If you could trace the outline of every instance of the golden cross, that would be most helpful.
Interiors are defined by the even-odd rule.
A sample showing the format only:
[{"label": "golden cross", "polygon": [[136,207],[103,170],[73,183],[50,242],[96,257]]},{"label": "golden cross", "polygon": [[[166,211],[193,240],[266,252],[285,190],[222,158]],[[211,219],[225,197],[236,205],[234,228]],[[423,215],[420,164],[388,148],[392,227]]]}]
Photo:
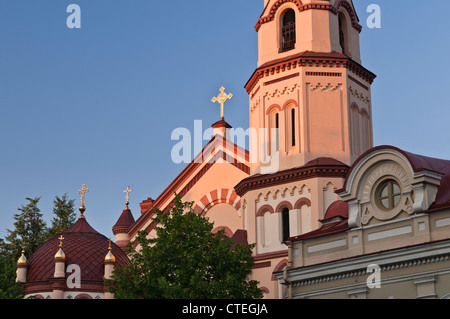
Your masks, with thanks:
[{"label": "golden cross", "polygon": [[233,94],[228,94],[224,93],[225,89],[224,87],[221,87],[220,90],[221,93],[216,97],[215,97],[211,100],[214,104],[215,103],[217,102],[221,104],[221,120],[224,120],[224,103],[228,100],[232,99],[233,98]]},{"label": "golden cross", "polygon": [[60,240],[60,244],[59,246],[61,249],[62,245],[62,242],[64,239],[65,238],[61,235],[58,239]]},{"label": "golden cross", "polygon": [[89,190],[86,186],[87,185],[83,184],[82,189],[77,192],[82,195],[81,197],[81,201],[82,205],[80,206],[84,207],[85,205],[85,194],[90,191]]},{"label": "golden cross", "polygon": [[133,189],[132,191],[128,185],[127,188],[127,189],[122,192],[126,193],[126,205],[130,204],[129,203],[129,193],[133,191]]}]

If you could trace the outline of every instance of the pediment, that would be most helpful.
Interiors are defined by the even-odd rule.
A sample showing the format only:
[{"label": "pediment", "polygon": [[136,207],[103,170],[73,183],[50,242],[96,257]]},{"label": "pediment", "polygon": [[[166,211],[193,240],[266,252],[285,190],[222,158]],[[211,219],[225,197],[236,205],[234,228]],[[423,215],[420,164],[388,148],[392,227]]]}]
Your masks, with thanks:
[{"label": "pediment", "polygon": [[343,189],[337,192],[340,197],[349,204],[349,227],[360,227],[387,222],[393,220],[407,217],[427,211],[435,201],[441,183],[442,173],[438,171],[433,170],[431,166],[423,167],[417,167],[418,159],[424,159],[424,157],[417,157],[413,154],[407,153],[393,147],[386,146],[372,149],[359,158],[352,167],[346,179]]}]

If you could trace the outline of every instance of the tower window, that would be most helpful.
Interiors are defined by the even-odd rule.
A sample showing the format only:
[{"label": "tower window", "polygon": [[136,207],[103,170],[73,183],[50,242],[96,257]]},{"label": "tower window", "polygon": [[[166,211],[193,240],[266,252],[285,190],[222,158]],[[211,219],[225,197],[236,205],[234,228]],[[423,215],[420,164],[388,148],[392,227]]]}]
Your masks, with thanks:
[{"label": "tower window", "polygon": [[343,54],[348,55],[349,55],[348,48],[348,41],[349,43],[347,28],[347,21],[345,15],[341,12],[338,17],[339,25],[339,40],[342,51]]},{"label": "tower window", "polygon": [[279,151],[279,127],[280,129],[279,122],[279,113],[276,113],[275,116],[275,120],[276,136],[276,151]]},{"label": "tower window", "polygon": [[291,143],[293,148],[296,144],[295,133],[296,129],[295,124],[295,108],[292,108],[291,113]]},{"label": "tower window", "polygon": [[289,209],[287,208],[283,208],[282,213],[282,241],[285,241],[289,239],[290,235],[290,226],[289,213]]},{"label": "tower window", "polygon": [[291,50],[295,48],[296,38],[296,30],[295,15],[295,11],[291,9],[290,9],[285,12],[285,13],[283,17],[282,24],[282,52]]},{"label": "tower window", "polygon": [[267,147],[268,155],[271,156],[275,153],[279,151],[280,135],[279,128],[280,130],[280,115],[278,111],[274,109],[269,114],[268,136],[267,140],[268,142]]}]

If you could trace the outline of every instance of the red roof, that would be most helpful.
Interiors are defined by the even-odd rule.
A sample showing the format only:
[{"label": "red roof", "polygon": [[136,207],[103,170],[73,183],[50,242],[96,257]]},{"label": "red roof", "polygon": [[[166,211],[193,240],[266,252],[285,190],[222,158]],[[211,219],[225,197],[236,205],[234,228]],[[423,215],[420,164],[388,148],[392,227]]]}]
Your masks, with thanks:
[{"label": "red roof", "polygon": [[349,228],[347,219],[332,224],[326,225],[324,225],[320,228],[314,231],[301,235],[290,238],[289,237],[289,241],[295,241],[313,238],[329,235],[341,232],[347,231]]},{"label": "red roof", "polygon": [[435,201],[430,208],[430,210],[436,209],[444,207],[450,206],[450,160],[438,159],[410,153],[405,151],[399,150],[401,152],[407,157],[413,168],[414,172],[417,172],[425,170],[433,171],[442,175],[440,185],[436,197]]},{"label": "red roof", "polygon": [[337,201],[332,204],[328,208],[324,218],[324,221],[337,217],[340,217],[344,219],[348,219],[349,217],[349,207],[348,203],[341,201]]},{"label": "red roof", "polygon": [[126,233],[130,227],[134,224],[135,220],[131,212],[128,208],[125,208],[122,213],[115,225],[114,225],[112,229],[114,234],[115,235],[119,233]]},{"label": "red roof", "polygon": [[[86,219],[79,219],[71,228],[63,232],[62,249],[66,256],[66,266],[73,264],[80,266],[81,272],[81,284],[84,281],[102,281],[104,274],[104,259],[108,251],[108,238],[98,232],[90,226]],[[59,248],[60,234],[45,242],[31,257],[28,262],[27,283],[42,281],[47,281],[54,277],[55,264],[54,257]],[[115,266],[119,268],[130,264],[129,259],[122,249],[111,242],[112,252],[116,259]]]},{"label": "red roof", "polygon": [[[322,222],[323,224],[320,228],[311,232],[301,235],[290,238],[288,239],[291,241],[301,240],[306,239],[319,237],[321,236],[333,234],[345,231],[349,229],[348,223],[349,213],[349,208],[348,204],[342,201],[336,201],[329,207]],[[334,222],[333,219],[337,219]]]}]

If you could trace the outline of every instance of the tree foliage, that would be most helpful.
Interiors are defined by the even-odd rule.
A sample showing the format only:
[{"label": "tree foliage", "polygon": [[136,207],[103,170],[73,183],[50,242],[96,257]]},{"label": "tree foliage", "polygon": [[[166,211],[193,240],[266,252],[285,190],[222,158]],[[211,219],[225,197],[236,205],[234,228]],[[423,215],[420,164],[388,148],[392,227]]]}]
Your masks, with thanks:
[{"label": "tree foliage", "polygon": [[21,293],[21,285],[15,282],[16,277],[17,261],[23,250],[28,258],[47,240],[57,234],[62,232],[72,226],[75,220],[74,209],[74,200],[69,200],[66,194],[61,197],[56,196],[54,202],[53,213],[55,216],[52,221],[52,226],[48,228],[38,206],[41,197],[30,198],[26,198],[27,203],[18,208],[18,213],[14,214],[14,230],[7,229],[7,235],[4,239],[0,239],[0,299],[13,299],[22,298]]},{"label": "tree foliage", "polygon": [[47,234],[47,238],[50,238],[56,235],[61,233],[72,226],[76,220],[76,215],[74,211],[74,207],[75,199],[69,199],[67,193],[62,196],[63,197],[55,196],[53,203],[54,204],[53,211],[54,216],[51,222],[51,226],[48,230]]},{"label": "tree foliage", "polygon": [[12,254],[12,258],[16,260],[20,257],[22,249],[25,248],[26,255],[29,256],[39,247],[45,242],[46,224],[38,206],[40,200],[40,196],[35,198],[25,198],[29,203],[18,208],[19,213],[14,215],[15,222],[14,223],[15,228],[12,230],[7,230],[8,235],[5,238],[9,244],[7,244],[10,254]]},{"label": "tree foliage", "polygon": [[0,238],[0,299],[21,299],[22,297],[21,292],[22,288],[20,284],[15,282],[16,276],[16,261],[11,258],[5,249],[6,247],[3,240]]},{"label": "tree foliage", "polygon": [[114,293],[116,298],[127,299],[250,299],[263,297],[261,291],[254,280],[247,280],[251,274],[254,263],[252,256],[253,245],[244,245],[234,242],[225,236],[223,231],[213,234],[213,224],[206,218],[194,212],[192,208],[192,203],[183,203],[177,194],[174,206],[166,215],[156,209],[154,221],[157,225],[155,238],[148,238],[148,234],[144,231],[139,232],[135,242],[128,245],[131,265],[114,271],[113,281],[105,281],[109,287],[110,292]]}]

